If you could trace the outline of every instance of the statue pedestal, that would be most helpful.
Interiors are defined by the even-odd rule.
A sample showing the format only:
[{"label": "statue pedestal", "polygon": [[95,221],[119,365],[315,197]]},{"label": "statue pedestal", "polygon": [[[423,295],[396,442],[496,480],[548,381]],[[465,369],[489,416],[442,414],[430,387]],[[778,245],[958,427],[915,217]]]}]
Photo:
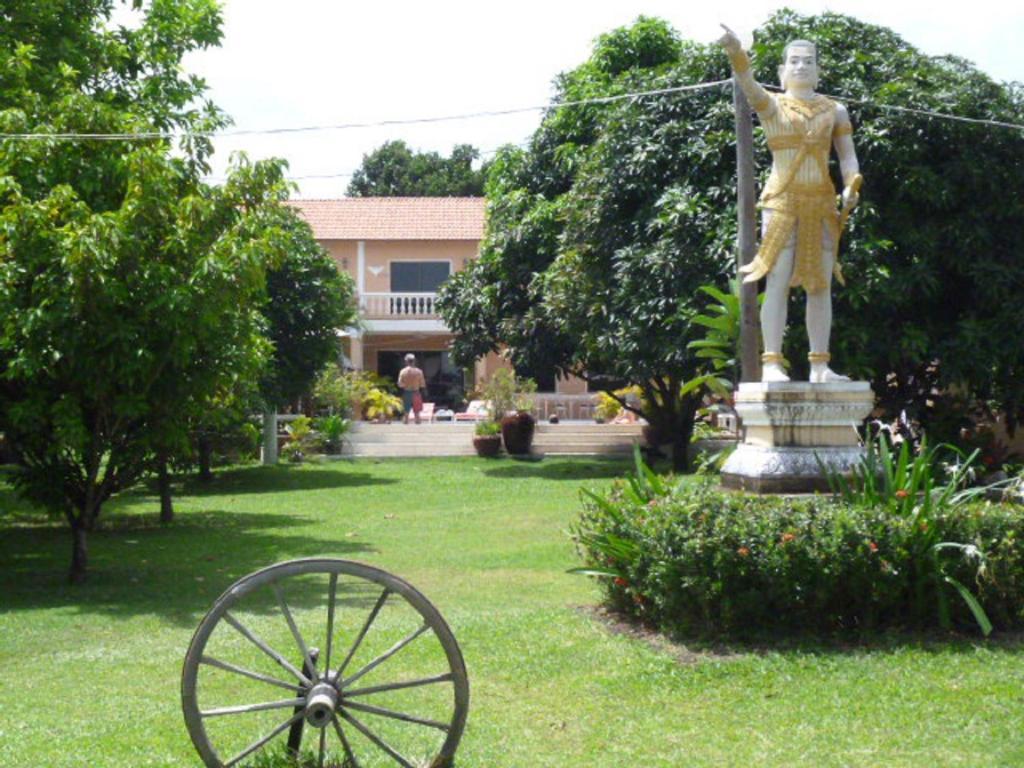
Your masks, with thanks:
[{"label": "statue pedestal", "polygon": [[859,444],[857,429],[874,408],[874,395],[867,382],[812,384],[805,382],[741,383],[735,398],[735,408],[743,423],[743,440],[721,469],[722,486],[757,493],[797,493],[829,490],[828,482],[818,463],[818,458],[828,468],[846,474],[863,458],[864,450]]}]

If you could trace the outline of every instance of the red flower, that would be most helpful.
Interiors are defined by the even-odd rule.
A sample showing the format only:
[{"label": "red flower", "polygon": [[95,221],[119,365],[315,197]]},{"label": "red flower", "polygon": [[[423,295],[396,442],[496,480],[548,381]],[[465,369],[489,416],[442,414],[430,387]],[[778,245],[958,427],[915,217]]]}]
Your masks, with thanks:
[{"label": "red flower", "polygon": [[873,553],[875,553],[878,551],[878,547],[876,543],[874,541],[870,541],[868,542],[868,546],[869,550]]},{"label": "red flower", "polygon": [[900,500],[905,499],[909,496],[909,492],[904,489],[900,489],[895,492],[895,497]]},{"label": "red flower", "polygon": [[614,577],[614,584],[620,587],[624,587],[628,586],[628,581],[621,577]]},{"label": "red flower", "polygon": [[745,546],[741,546],[736,550],[738,555],[742,557],[748,557],[750,554],[750,549]]}]

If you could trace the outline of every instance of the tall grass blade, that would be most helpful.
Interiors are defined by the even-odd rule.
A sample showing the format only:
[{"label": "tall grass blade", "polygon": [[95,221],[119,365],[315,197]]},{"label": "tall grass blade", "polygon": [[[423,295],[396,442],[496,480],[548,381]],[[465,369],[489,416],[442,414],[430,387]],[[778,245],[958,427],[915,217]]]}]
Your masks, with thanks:
[{"label": "tall grass blade", "polygon": [[617,506],[604,497],[589,489],[583,488],[580,493],[598,506],[602,512],[609,516],[615,522],[621,524],[625,523],[625,518],[623,514]]},{"label": "tall grass blade", "polygon": [[975,596],[961,583],[957,580],[949,576],[944,575],[943,580],[955,588],[966,603],[971,611],[980,629],[985,637],[989,636],[993,630],[993,626],[982,606]]}]

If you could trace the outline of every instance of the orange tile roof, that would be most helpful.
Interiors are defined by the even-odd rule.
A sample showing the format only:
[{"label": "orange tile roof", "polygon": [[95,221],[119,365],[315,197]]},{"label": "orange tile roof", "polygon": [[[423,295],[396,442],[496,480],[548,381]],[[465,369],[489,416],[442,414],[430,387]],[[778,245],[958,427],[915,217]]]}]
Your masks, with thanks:
[{"label": "orange tile roof", "polygon": [[295,200],[289,201],[312,227],[315,237],[319,240],[479,240],[483,238],[485,199],[478,197],[350,197],[352,198]]}]

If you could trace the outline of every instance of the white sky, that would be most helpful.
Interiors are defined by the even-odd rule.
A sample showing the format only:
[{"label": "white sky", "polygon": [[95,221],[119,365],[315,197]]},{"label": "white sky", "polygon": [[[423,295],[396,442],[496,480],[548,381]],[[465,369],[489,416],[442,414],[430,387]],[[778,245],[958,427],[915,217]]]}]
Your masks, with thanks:
[{"label": "white sky", "polygon": [[[234,118],[237,129],[259,129],[438,116],[545,104],[550,100],[554,75],[584,61],[596,36],[643,14],[667,19],[686,37],[707,42],[717,37],[720,20],[742,33],[762,23],[774,10],[785,5],[808,15],[830,9],[891,28],[928,54],[954,53],[970,60],[998,80],[1024,80],[1024,4],[979,0],[971,3],[889,2],[769,2],[697,3],[682,0],[594,1],[524,0],[502,2],[439,0],[433,2],[316,0],[226,0],[223,47],[188,57],[186,67],[207,79],[213,99]],[[449,153],[455,143],[470,143],[484,151],[525,140],[537,126],[539,113],[409,126],[217,139],[216,174],[221,173],[230,151],[245,150],[255,159],[277,155],[288,160],[292,177],[348,173],[358,168],[363,155],[387,140],[403,139],[416,149]],[[349,178],[299,179],[301,197],[343,196]]]}]

